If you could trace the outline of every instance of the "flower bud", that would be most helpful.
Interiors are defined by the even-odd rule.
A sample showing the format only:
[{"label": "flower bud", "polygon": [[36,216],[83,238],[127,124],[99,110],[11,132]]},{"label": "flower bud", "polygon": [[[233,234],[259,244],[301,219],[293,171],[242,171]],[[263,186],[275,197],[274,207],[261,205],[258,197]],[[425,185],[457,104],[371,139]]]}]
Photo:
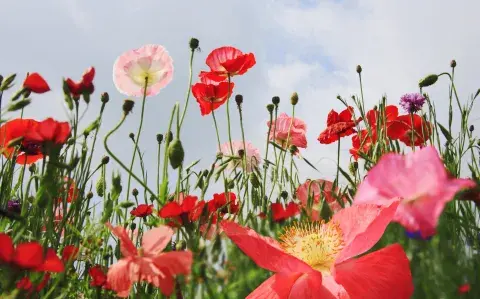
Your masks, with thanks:
[{"label": "flower bud", "polygon": [[475,131],[474,130],[474,125],[470,125],[469,130],[471,132]]},{"label": "flower bud", "polygon": [[199,49],[199,40],[195,38],[191,38],[189,42],[190,49],[193,51],[197,49],[198,47]]},{"label": "flower bud", "polygon": [[163,134],[157,134],[156,137],[158,144],[162,144],[161,143],[163,140]]},{"label": "flower bud", "polygon": [[272,96],[272,102],[275,106],[279,106],[278,105],[280,102],[280,98],[278,96],[274,96],[273,98]]},{"label": "flower bud", "polygon": [[35,173],[36,171],[36,164],[32,164],[29,166],[29,170],[31,173]]},{"label": "flower bud", "polygon": [[135,102],[129,99],[126,99],[124,102],[122,109],[123,109],[125,115],[128,115],[132,110],[134,106]]},{"label": "flower bud", "polygon": [[93,122],[84,130],[83,134],[84,136],[88,136],[91,132],[97,129],[100,125],[100,119],[98,118]]},{"label": "flower bud", "polygon": [[105,165],[109,163],[109,158],[110,160],[109,156],[104,156],[101,161],[103,165],[104,164]]},{"label": "flower bud", "polygon": [[109,94],[107,92],[103,92],[101,95],[101,102],[104,103],[108,103],[109,101]]},{"label": "flower bud", "polygon": [[233,189],[235,186],[235,181],[233,180],[228,180],[227,183],[227,189]]},{"label": "flower bud", "polygon": [[133,231],[136,229],[136,223],[134,222],[130,224],[130,230]]},{"label": "flower bud", "polygon": [[134,188],[133,187],[132,194],[134,197],[138,196],[139,193],[138,189]]},{"label": "flower bud", "polygon": [[280,194],[280,195],[283,199],[287,199],[288,197],[288,192],[286,191],[282,191]]},{"label": "flower bud", "polygon": [[86,199],[92,199],[94,195],[91,191],[89,192],[88,192],[86,197],[88,198]]},{"label": "flower bud", "polygon": [[373,110],[376,111],[378,110],[378,106],[376,105],[374,105]]},{"label": "flower bud", "polygon": [[356,70],[356,71],[359,75],[362,71],[362,69],[361,65],[357,65]]},{"label": "flower bud", "polygon": [[7,110],[8,111],[10,112],[20,110],[24,108],[30,104],[31,102],[31,100],[29,99],[24,99],[10,105]]},{"label": "flower bud", "polygon": [[96,185],[96,191],[98,196],[102,197],[104,196],[105,180],[105,179],[102,175],[97,182]]},{"label": "flower bud", "polygon": [[297,92],[294,92],[291,96],[290,101],[291,99],[291,104],[295,106],[298,102],[299,98]]},{"label": "flower bud", "polygon": [[170,166],[171,165],[173,169],[176,169],[183,163],[185,154],[184,151],[181,141],[178,139],[174,139],[169,145],[168,150],[168,154],[170,162]]},{"label": "flower bud", "polygon": [[129,133],[129,138],[133,140],[134,142],[135,140],[134,141],[135,136],[134,133]]},{"label": "flower bud", "polygon": [[135,203],[134,203],[130,201],[124,201],[122,202],[118,205],[122,208],[128,209],[129,208],[135,206]]},{"label": "flower bud", "polygon": [[241,94],[237,94],[235,97],[235,101],[239,107],[243,102],[243,96]]},{"label": "flower bud", "polygon": [[455,68],[457,64],[455,60],[452,60],[450,64],[451,67],[454,68]]},{"label": "flower bud", "polygon": [[430,86],[434,84],[438,79],[438,75],[434,74],[433,74],[426,76],[426,77],[419,81],[419,87],[421,88]]},{"label": "flower bud", "polygon": [[166,138],[166,139],[168,143],[172,142],[173,138],[173,134],[171,131],[167,133]]},{"label": "flower bud", "polygon": [[266,107],[268,111],[270,114],[274,111],[275,105],[273,104],[267,104]]}]

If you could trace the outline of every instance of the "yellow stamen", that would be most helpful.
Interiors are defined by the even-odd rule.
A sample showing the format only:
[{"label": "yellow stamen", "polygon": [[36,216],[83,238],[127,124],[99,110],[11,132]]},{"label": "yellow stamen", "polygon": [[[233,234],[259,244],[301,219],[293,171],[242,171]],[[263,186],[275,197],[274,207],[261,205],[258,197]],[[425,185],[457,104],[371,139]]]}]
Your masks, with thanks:
[{"label": "yellow stamen", "polygon": [[139,256],[142,257],[143,257],[144,253],[144,252],[143,248],[138,248],[138,250],[137,251]]},{"label": "yellow stamen", "polygon": [[328,223],[322,221],[310,223],[297,224],[286,229],[284,234],[280,238],[282,248],[288,253],[300,259],[315,269],[323,273],[330,274],[330,270],[333,265],[336,258],[339,253],[344,247],[343,234],[337,222],[332,221]]}]

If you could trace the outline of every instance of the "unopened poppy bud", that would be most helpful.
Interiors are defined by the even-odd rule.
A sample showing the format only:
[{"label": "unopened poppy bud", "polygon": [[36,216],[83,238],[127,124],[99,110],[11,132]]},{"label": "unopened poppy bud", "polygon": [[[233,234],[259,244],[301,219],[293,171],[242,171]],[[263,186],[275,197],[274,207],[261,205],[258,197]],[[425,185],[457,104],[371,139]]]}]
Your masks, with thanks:
[{"label": "unopened poppy bud", "polygon": [[258,178],[254,172],[251,172],[249,176],[249,179],[252,186],[256,188],[260,186],[260,182]]},{"label": "unopened poppy bud", "polygon": [[36,171],[36,164],[31,164],[29,168],[29,170],[31,173],[35,173]]},{"label": "unopened poppy bud", "polygon": [[88,198],[86,199],[92,199],[94,195],[91,191],[89,192],[88,192],[86,197]]},{"label": "unopened poppy bud", "polygon": [[359,75],[362,71],[362,69],[361,65],[357,65],[356,70],[356,71]]},{"label": "unopened poppy bud", "polygon": [[176,169],[183,163],[185,154],[184,151],[181,141],[178,139],[174,139],[169,145],[168,150],[168,154],[170,162],[170,166],[171,165],[173,169]]},{"label": "unopened poppy bud", "polygon": [[108,103],[109,101],[109,94],[107,92],[103,92],[101,95],[101,102],[104,103]]},{"label": "unopened poppy bud", "polygon": [[15,80],[16,76],[16,74],[13,74],[5,78],[4,79],[0,85],[0,91],[4,91],[10,88],[11,86],[10,84]]},{"label": "unopened poppy bud", "polygon": [[235,101],[239,107],[243,102],[243,96],[241,94],[237,94],[235,97]]},{"label": "unopened poppy bud", "polygon": [[129,138],[133,140],[134,140],[135,135],[133,134],[135,133],[129,133]]},{"label": "unopened poppy bud", "polygon": [[233,189],[235,186],[235,182],[234,180],[230,180],[228,181],[227,182],[227,189]]},{"label": "unopened poppy bud", "polygon": [[129,208],[134,206],[136,204],[130,201],[124,201],[122,202],[118,205],[122,208],[128,209]]},{"label": "unopened poppy bud", "polygon": [[130,224],[130,228],[133,232],[136,228],[136,222],[135,224],[134,222]]},{"label": "unopened poppy bud", "polygon": [[291,103],[292,105],[296,105],[298,102],[299,98],[297,92],[294,92],[291,97],[291,99],[290,97]]},{"label": "unopened poppy bud", "polygon": [[419,87],[421,88],[430,86],[434,84],[438,79],[438,75],[434,74],[433,74],[426,76],[426,77],[419,81]]},{"label": "unopened poppy bud", "polygon": [[137,197],[139,193],[138,189],[134,188],[132,191],[132,195],[136,197],[136,195]]},{"label": "unopened poppy bud", "polygon": [[287,199],[288,197],[288,192],[286,191],[282,191],[280,194],[280,195],[283,199]]},{"label": "unopened poppy bud", "polygon": [[104,156],[102,159],[102,164],[104,164],[105,165],[109,163],[109,158],[110,160],[109,156]]},{"label": "unopened poppy bud", "polygon": [[278,96],[274,96],[273,98],[272,96],[272,103],[276,106],[278,106],[280,102],[280,98]]},{"label": "unopened poppy bud", "polygon": [[237,151],[239,157],[243,157],[245,153],[246,152],[242,149],[239,149],[238,152]]},{"label": "unopened poppy bud", "polygon": [[171,131],[167,133],[166,138],[166,139],[168,143],[172,142],[173,138],[173,134]]},{"label": "unopened poppy bud", "polygon": [[29,99],[24,99],[17,102],[16,102],[8,107],[7,111],[11,111],[10,112],[19,110],[24,108],[30,104],[31,102],[31,100]]},{"label": "unopened poppy bud", "polygon": [[195,38],[191,38],[189,42],[190,49],[193,51],[196,50],[199,46],[199,40]]},{"label": "unopened poppy bud", "polygon": [[475,131],[474,130],[474,125],[470,125],[469,130],[471,132]]},{"label": "unopened poppy bud", "polygon": [[124,101],[123,108],[122,106],[125,115],[128,115],[132,110],[134,106],[134,101],[127,99]]},{"label": "unopened poppy bud", "polygon": [[275,105],[273,104],[267,104],[266,107],[269,113],[272,113],[274,111],[275,107]]},{"label": "unopened poppy bud", "polygon": [[293,155],[298,151],[298,147],[294,145],[290,145],[289,150],[292,155]]},{"label": "unopened poppy bud", "polygon": [[452,60],[450,64],[451,67],[454,68],[455,68],[457,64],[456,61],[457,60]]},{"label": "unopened poppy bud", "polygon": [[218,152],[216,155],[216,158],[217,160],[221,160],[223,157],[223,153],[222,152]]},{"label": "unopened poppy bud", "polygon": [[163,140],[163,134],[157,134],[156,137],[158,144],[162,144],[161,143]]},{"label": "unopened poppy bud", "polygon": [[186,249],[186,242],[184,240],[180,240],[176,243],[175,247],[176,251],[182,251]]}]

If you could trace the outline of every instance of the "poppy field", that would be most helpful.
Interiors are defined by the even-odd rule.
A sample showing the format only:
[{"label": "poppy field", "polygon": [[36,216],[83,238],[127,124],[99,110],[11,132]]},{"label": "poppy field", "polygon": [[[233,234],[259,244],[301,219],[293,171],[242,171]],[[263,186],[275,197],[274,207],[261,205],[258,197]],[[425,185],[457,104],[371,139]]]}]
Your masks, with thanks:
[{"label": "poppy field", "polygon": [[[333,299],[480,298],[480,141],[471,122],[471,113],[480,89],[467,98],[458,97],[454,76],[456,62],[452,60],[445,72],[418,78],[418,90],[408,91],[399,99],[382,97],[374,107],[365,107],[361,65],[356,68],[359,80],[358,95],[335,98],[345,106],[341,111],[330,110],[317,140],[307,140],[307,125],[295,111],[303,100],[294,90],[287,100],[274,95],[265,101],[264,144],[254,144],[244,132],[244,123],[252,120],[242,108],[248,104],[234,83],[256,66],[255,54],[229,46],[222,46],[208,50],[203,70],[194,70],[192,64],[199,49],[199,40],[192,38],[185,50],[190,52],[190,76],[184,100],[176,103],[165,101],[163,109],[171,111],[167,126],[159,128],[157,152],[143,152],[141,139],[146,123],[152,123],[144,115],[149,99],[158,96],[175,77],[173,54],[160,45],[149,44],[120,54],[113,66],[113,82],[125,99],[113,98],[95,83],[95,67],[87,67],[82,76],[63,78],[64,106],[73,119],[30,119],[22,116],[36,95],[52,92],[49,84],[37,71],[26,74],[0,74],[0,147],[1,151],[0,196],[0,298],[166,298]],[[217,152],[202,158],[210,163],[206,169],[187,159],[182,141],[182,128],[189,106],[194,106],[212,131],[201,133],[215,135]],[[303,178],[299,166],[317,169],[307,158],[310,143],[338,145],[336,176]],[[441,123],[428,87],[438,84],[447,85],[448,92],[443,100],[449,105],[448,123]],[[115,148],[110,140],[133,113],[141,116],[128,144]],[[83,124],[81,112],[93,101],[102,103],[94,122]],[[351,144],[349,164],[340,164],[340,144]],[[106,122],[103,118],[105,109],[119,110],[117,123]],[[119,150],[128,152],[132,159],[123,160],[118,157]],[[146,165],[155,165],[155,173],[147,175]],[[217,115],[226,116],[226,123],[218,123]],[[232,134],[233,127],[240,127],[240,136]],[[108,130],[105,135],[99,133],[100,127]],[[455,121],[459,123],[458,130],[452,128]],[[228,133],[221,136],[219,126]]]}]

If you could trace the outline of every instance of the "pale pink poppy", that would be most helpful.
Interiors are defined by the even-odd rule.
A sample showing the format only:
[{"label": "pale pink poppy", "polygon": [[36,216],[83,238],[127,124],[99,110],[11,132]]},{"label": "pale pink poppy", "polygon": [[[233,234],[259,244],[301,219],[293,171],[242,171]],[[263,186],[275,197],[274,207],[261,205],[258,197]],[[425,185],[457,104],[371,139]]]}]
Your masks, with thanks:
[{"label": "pale pink poppy", "polygon": [[366,178],[360,185],[354,199],[354,205],[368,203],[385,205],[399,198],[401,202],[393,220],[401,224],[410,232],[419,232],[423,238],[434,235],[439,218],[446,204],[453,199],[456,193],[462,189],[476,186],[473,180],[449,178],[446,169],[434,147],[430,146],[405,155],[390,153],[383,156],[380,160],[368,173]]},{"label": "pale pink poppy", "polygon": [[289,117],[286,113],[282,113],[278,118],[271,123],[268,120],[267,124],[270,128],[270,134],[269,138],[274,141],[279,145],[287,149],[290,145],[294,145],[299,148],[307,148],[306,130],[306,126],[305,122],[297,118]]},{"label": "pale pink poppy", "polygon": [[[333,187],[333,183],[330,181],[319,179],[313,181],[307,178],[306,182],[301,185],[297,188],[296,195],[304,209],[307,209],[307,213],[312,221],[316,221],[321,220],[320,214],[322,205],[324,200],[328,203],[331,210],[334,213],[338,212],[342,207],[334,195],[340,193],[337,187],[334,192],[332,191]],[[312,199],[312,204],[311,209],[308,209],[308,202],[309,194]],[[348,203],[346,196],[339,199],[344,202],[344,206]]]},{"label": "pale pink poppy", "polygon": [[[230,146],[229,141],[220,146],[220,150],[224,156],[232,156],[239,157],[239,151],[243,151],[243,153],[246,157],[246,171],[251,172],[257,167],[258,167],[261,161],[260,151],[248,141],[245,141],[245,148],[243,142],[244,141],[232,141],[233,155]],[[229,164],[230,168],[242,168],[243,163],[241,159],[234,159]]]},{"label": "pale pink poppy", "polygon": [[173,77],[173,61],[164,47],[160,45],[154,45],[150,44],[124,53],[118,57],[114,65],[113,72],[113,77],[116,88],[123,94],[134,97],[139,97],[144,95],[145,82],[147,79],[147,87],[146,96],[152,96],[157,95],[161,89],[170,83]]},{"label": "pale pink poppy", "polygon": [[247,255],[260,267],[275,273],[271,277],[258,286],[246,299],[261,299],[268,298],[283,299],[298,298],[309,299],[318,298],[333,299],[337,298],[400,299],[409,299],[413,293],[413,285],[409,261],[402,247],[397,243],[357,258],[353,258],[368,251],[381,237],[386,227],[391,220],[398,206],[398,202],[393,202],[387,207],[372,205],[353,206],[343,209],[334,215],[330,223],[320,222],[307,223],[288,228],[279,241],[259,235],[253,230],[228,221],[222,221],[222,227],[226,235]]},{"label": "pale pink poppy", "polygon": [[187,275],[191,272],[192,256],[192,251],[176,251],[161,253],[170,241],[173,234],[173,230],[166,226],[161,226],[147,231],[143,235],[141,248],[137,249],[130,239],[126,230],[121,226],[114,227],[108,222],[107,226],[120,241],[120,248],[123,258],[116,263],[110,266],[107,275],[107,281],[113,291],[117,292],[117,296],[125,298],[129,296],[130,290],[133,283],[145,281],[159,288],[164,295],[170,296],[174,289],[175,279],[175,275],[180,274]]}]

